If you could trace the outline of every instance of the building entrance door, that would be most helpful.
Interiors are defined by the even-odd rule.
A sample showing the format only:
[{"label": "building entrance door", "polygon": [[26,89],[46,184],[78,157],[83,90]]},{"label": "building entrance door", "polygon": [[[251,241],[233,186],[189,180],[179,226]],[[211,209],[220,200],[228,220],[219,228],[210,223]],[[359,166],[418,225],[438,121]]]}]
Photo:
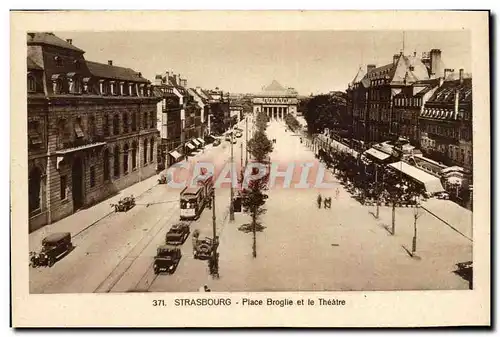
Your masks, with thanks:
[{"label": "building entrance door", "polygon": [[72,190],[73,210],[75,211],[83,206],[83,162],[80,157],[76,157],[73,161],[72,168]]}]

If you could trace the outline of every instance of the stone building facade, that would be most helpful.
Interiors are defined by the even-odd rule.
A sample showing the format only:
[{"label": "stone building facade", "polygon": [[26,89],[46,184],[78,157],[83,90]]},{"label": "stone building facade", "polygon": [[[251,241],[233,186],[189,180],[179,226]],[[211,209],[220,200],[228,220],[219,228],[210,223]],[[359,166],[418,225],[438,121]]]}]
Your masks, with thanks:
[{"label": "stone building facade", "polygon": [[297,92],[292,88],[285,88],[275,80],[271,84],[263,88],[259,94],[256,94],[252,100],[254,114],[258,113],[261,111],[265,112],[270,119],[277,119],[284,120],[287,114],[291,114],[296,116],[297,112],[298,96]]},{"label": "stone building facade", "polygon": [[27,33],[28,133],[29,228],[31,231],[70,215],[80,209],[94,204],[116,193],[120,190],[155,174],[158,133],[156,126],[156,105],[159,99],[155,97],[150,83],[138,73],[128,68],[114,66],[110,60],[107,64],[85,61],[84,51],[74,46],[71,40],[65,41],[50,33]]}]

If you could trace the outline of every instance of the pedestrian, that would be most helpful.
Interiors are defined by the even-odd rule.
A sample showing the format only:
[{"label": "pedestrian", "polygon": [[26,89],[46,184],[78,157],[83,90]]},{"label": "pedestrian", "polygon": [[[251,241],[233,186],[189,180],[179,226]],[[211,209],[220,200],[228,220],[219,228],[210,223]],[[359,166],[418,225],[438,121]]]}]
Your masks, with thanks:
[{"label": "pedestrian", "polygon": [[321,209],[322,199],[322,198],[321,194],[318,194],[317,200],[318,208]]},{"label": "pedestrian", "polygon": [[324,198],[324,209],[327,209],[328,207],[328,198]]},{"label": "pedestrian", "polygon": [[338,187],[336,190],[336,200],[338,200],[339,196],[339,192],[340,194]]}]

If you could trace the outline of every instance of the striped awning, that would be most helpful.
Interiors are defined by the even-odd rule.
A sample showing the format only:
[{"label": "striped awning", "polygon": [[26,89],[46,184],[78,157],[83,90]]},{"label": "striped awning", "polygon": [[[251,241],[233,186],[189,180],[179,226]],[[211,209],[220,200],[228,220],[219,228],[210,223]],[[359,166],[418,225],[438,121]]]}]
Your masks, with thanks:
[{"label": "striped awning", "polygon": [[186,145],[189,149],[194,150],[195,148],[195,146],[189,142],[187,143],[186,144]]},{"label": "striped awning", "polygon": [[200,146],[201,144],[198,140],[194,138],[194,139],[191,140],[192,143],[196,146]]},{"label": "striped awning", "polygon": [[205,142],[202,138],[197,138],[197,139],[202,145],[206,143]]}]

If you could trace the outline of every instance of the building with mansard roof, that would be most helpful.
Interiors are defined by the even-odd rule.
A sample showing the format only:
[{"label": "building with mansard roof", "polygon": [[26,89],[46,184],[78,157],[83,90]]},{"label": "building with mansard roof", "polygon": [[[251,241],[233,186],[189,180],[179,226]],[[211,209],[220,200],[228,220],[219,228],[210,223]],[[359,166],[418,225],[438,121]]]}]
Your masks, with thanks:
[{"label": "building with mansard roof", "polygon": [[158,137],[156,111],[156,105],[159,100],[154,94],[151,85],[140,73],[129,68],[116,66],[110,61],[106,64],[87,61],[84,57],[84,51],[73,45],[72,40],[64,40],[51,33],[27,33],[27,84],[28,138],[29,230],[31,231],[70,215],[82,207],[87,207],[104,199],[122,189],[155,174],[157,168],[156,159]]},{"label": "building with mansard roof", "polygon": [[[348,85],[347,93],[348,99],[348,112],[352,118],[352,137],[362,141],[366,144],[392,139],[399,137],[402,121],[399,111],[394,109],[394,97],[404,91],[414,90],[408,88],[421,88],[413,85],[417,83],[442,76],[443,66],[441,59],[441,50],[434,49],[418,58],[415,52],[411,55],[395,54],[391,63],[379,67],[369,64],[365,71],[360,68],[353,80]],[[418,114],[413,113],[412,117],[408,116],[405,120],[414,121],[418,119]],[[407,126],[414,131],[413,121]]]}]

